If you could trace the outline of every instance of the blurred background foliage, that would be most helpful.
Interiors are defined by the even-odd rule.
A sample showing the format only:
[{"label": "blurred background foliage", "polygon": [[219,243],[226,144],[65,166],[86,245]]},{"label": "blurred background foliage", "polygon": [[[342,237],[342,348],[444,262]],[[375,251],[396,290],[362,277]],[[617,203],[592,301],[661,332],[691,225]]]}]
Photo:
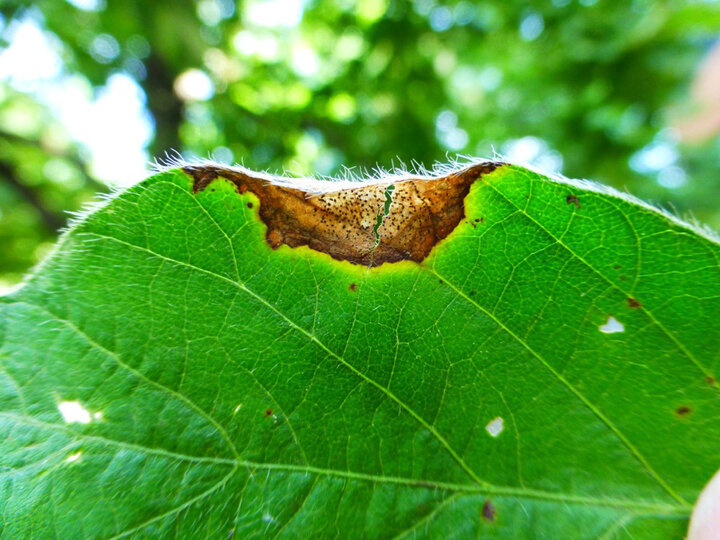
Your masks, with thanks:
[{"label": "blurred background foliage", "polygon": [[459,154],[491,158],[496,152],[547,171],[602,181],[720,229],[720,119],[720,84],[711,84],[720,62],[707,61],[720,33],[720,2],[704,0],[555,0],[551,1],[381,0],[0,0],[0,287],[8,287],[45,254],[71,212],[114,185],[129,185],[145,175],[148,162],[174,149],[187,158],[201,157],[294,174],[344,174],[344,166],[359,170],[418,163],[429,165]]}]

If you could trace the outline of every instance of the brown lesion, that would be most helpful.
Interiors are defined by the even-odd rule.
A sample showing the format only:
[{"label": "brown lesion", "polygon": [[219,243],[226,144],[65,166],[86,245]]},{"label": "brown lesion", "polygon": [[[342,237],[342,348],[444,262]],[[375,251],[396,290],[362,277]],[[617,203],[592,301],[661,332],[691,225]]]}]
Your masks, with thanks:
[{"label": "brown lesion", "polygon": [[[202,191],[214,178],[221,177],[233,182],[240,193],[251,192],[260,200],[259,215],[267,227],[266,240],[271,247],[276,248],[283,244],[293,247],[304,246],[326,253],[336,259],[369,266],[405,260],[422,261],[439,241],[445,238],[465,216],[464,200],[474,181],[503,164],[498,162],[485,162],[476,164],[441,177],[431,178],[407,178],[368,183],[358,183],[357,187],[335,190],[332,182],[323,182],[321,190],[313,186],[314,191],[303,189],[303,181],[298,179],[297,186],[289,186],[289,180],[281,181],[245,170],[208,165],[186,166],[183,170],[194,178],[193,192]],[[395,185],[387,215],[383,215],[386,199],[386,190],[391,185]],[[383,221],[377,226],[379,215]]]}]

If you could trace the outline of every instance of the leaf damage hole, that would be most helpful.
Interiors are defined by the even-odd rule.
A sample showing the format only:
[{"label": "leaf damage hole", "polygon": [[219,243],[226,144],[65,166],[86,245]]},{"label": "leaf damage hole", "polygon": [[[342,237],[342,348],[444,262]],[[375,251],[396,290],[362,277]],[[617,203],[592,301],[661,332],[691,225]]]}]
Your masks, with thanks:
[{"label": "leaf damage hole", "polygon": [[274,517],[268,512],[266,512],[268,511],[264,512],[262,518],[263,522],[267,523],[271,523],[276,521]]},{"label": "leaf damage hole", "polygon": [[620,322],[614,317],[610,316],[605,324],[599,326],[600,332],[607,334],[619,333],[625,331],[624,325]]},{"label": "leaf damage hole", "polygon": [[82,454],[82,450],[72,454],[68,456],[65,460],[66,463],[72,463],[77,461],[81,458]]},{"label": "leaf damage hole", "polygon": [[384,195],[384,204],[379,208],[375,225],[373,228],[373,233],[375,237],[375,248],[379,245],[381,238],[379,232],[379,230],[382,225],[384,220],[389,213],[392,202],[392,195],[395,189],[395,184],[390,184],[385,188]]},{"label": "leaf damage hole", "polygon": [[496,510],[494,506],[489,499],[486,499],[483,505],[482,514],[483,519],[489,522],[494,522],[496,518]]},{"label": "leaf damage hole", "polygon": [[504,421],[502,417],[499,416],[494,418],[487,424],[485,428],[489,435],[494,438],[498,437],[504,428]]},{"label": "leaf damage hole", "polygon": [[[63,401],[58,404],[58,409],[63,418],[66,423],[72,423],[89,424],[92,420],[92,414],[78,401]],[[100,417],[95,417],[100,419],[102,415],[100,412]]]}]

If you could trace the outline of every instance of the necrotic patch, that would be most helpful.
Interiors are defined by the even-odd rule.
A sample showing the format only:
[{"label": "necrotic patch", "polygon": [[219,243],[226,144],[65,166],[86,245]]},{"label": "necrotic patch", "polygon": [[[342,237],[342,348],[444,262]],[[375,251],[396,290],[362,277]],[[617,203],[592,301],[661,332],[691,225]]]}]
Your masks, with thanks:
[{"label": "necrotic patch", "polygon": [[369,266],[405,260],[422,261],[437,243],[446,237],[464,217],[464,200],[474,181],[500,166],[499,162],[483,162],[440,176],[415,178],[408,176],[349,183],[273,177],[238,168],[228,168],[210,165],[184,167],[184,171],[194,178],[194,192],[203,191],[217,176],[232,181],[241,194],[251,190],[260,200],[259,215],[267,227],[266,241],[274,249],[284,244],[291,247],[306,246],[329,255],[336,259]]}]

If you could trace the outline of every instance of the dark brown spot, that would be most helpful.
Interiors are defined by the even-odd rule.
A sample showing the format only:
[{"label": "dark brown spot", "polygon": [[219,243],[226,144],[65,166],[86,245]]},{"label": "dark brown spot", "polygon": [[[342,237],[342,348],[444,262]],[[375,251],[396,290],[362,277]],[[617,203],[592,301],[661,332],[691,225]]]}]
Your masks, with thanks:
[{"label": "dark brown spot", "polygon": [[676,409],[676,414],[679,416],[686,416],[692,412],[691,408],[687,406],[681,406]]},{"label": "dark brown spot", "polygon": [[439,284],[444,284],[444,281],[441,279],[437,280],[439,281]]},{"label": "dark brown spot", "polygon": [[266,418],[267,417],[272,416],[273,412],[273,410],[269,408],[267,409],[266,409],[264,414]]},{"label": "dark brown spot", "polygon": [[628,307],[634,309],[642,307],[641,303],[637,300],[631,297],[628,297],[627,300]]},{"label": "dark brown spot", "polygon": [[476,293],[476,291],[475,290],[471,290],[469,293],[470,296],[474,296]]},{"label": "dark brown spot", "polygon": [[484,520],[491,522],[495,521],[496,514],[496,510],[494,506],[490,501],[486,499],[483,506],[482,512],[482,516]]},{"label": "dark brown spot", "polygon": [[568,194],[566,197],[566,202],[568,205],[573,204],[578,209],[582,208],[581,207],[577,195],[573,194]]},{"label": "dark brown spot", "polygon": [[621,268],[621,265],[617,264],[613,266],[613,269],[617,270]]},{"label": "dark brown spot", "polygon": [[349,290],[353,292],[356,291],[357,286],[356,283],[350,283],[350,285],[348,287]]},{"label": "dark brown spot", "polygon": [[716,381],[715,377],[709,375],[707,376],[706,377],[706,382],[711,385],[716,385]]},{"label": "dark brown spot", "polygon": [[[412,179],[395,182],[387,214],[383,215],[389,183],[365,183],[353,188],[335,191],[331,182],[324,183],[320,192],[305,191],[302,181],[298,180],[297,187],[290,187],[290,181],[279,182],[245,171],[214,166],[189,166],[182,169],[194,178],[193,191],[198,192],[204,189],[218,176],[234,183],[240,193],[250,190],[260,199],[259,216],[267,226],[266,241],[274,249],[283,244],[293,247],[306,246],[325,253],[336,259],[369,266],[378,266],[384,263],[405,260],[422,261],[437,243],[444,239],[465,217],[464,199],[475,181],[504,164],[500,162],[484,162],[444,176],[432,179]],[[384,216],[378,227],[378,215]]]},{"label": "dark brown spot", "polygon": [[248,202],[247,204],[247,208],[251,209],[253,208],[253,204],[252,202]]}]

